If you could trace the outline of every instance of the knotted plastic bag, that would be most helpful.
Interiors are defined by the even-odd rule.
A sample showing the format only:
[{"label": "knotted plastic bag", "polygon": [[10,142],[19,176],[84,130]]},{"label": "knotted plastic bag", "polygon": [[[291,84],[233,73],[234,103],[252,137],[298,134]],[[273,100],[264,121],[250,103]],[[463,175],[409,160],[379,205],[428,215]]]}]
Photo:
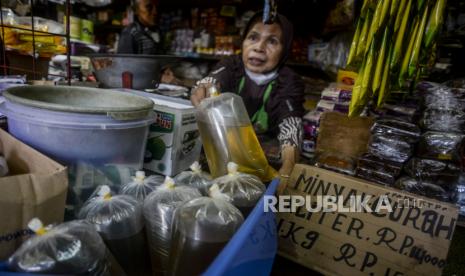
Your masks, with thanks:
[{"label": "knotted plastic bag", "polygon": [[80,275],[109,275],[106,254],[106,246],[92,224],[86,221],[81,220],[66,222],[53,227],[51,226],[44,227],[42,223],[39,219],[35,218],[28,223],[29,228],[37,234],[24,242],[8,260],[8,266],[10,270],[19,272],[53,274]]},{"label": "knotted plastic bag", "polygon": [[175,177],[175,183],[178,185],[183,185],[192,187],[196,188],[200,191],[203,196],[208,196],[208,190],[212,184],[212,180],[211,176],[207,173],[202,171],[200,164],[196,160],[190,167],[191,171],[186,171],[182,172]]},{"label": "knotted plastic bag", "polygon": [[164,183],[164,177],[159,175],[153,175],[146,177],[145,172],[143,171],[137,171],[135,176],[132,181],[126,184],[121,187],[120,194],[127,195],[135,197],[139,201],[143,202],[146,197],[153,191],[158,187]]},{"label": "knotted plastic bag", "polygon": [[176,186],[172,178],[166,177],[165,183],[149,195],[145,200],[143,209],[146,225],[150,251],[150,255],[153,272],[157,274],[166,274],[168,271],[168,258],[171,247],[172,225],[172,221],[176,208],[183,203],[195,198],[201,197],[200,192],[196,188],[185,186]]},{"label": "knotted plastic bag", "polygon": [[228,202],[230,198],[215,188],[211,193],[211,197],[203,197],[192,200],[184,204],[176,211],[174,220],[173,239],[172,248],[170,256],[170,269],[173,275],[199,275],[206,270],[206,269],[232,237],[242,224],[244,219],[241,213],[235,206]]},{"label": "knotted plastic bag", "polygon": [[113,254],[115,258],[128,275],[145,275],[149,269],[149,263],[147,251],[142,210],[142,204],[136,199],[127,195],[120,195],[112,196],[109,187],[105,185],[97,188],[97,196],[90,198],[84,205],[79,213],[79,217],[92,223],[103,238],[108,247]]},{"label": "knotted plastic bag", "polygon": [[266,188],[259,178],[253,175],[238,172],[238,165],[230,161],[227,166],[228,170],[228,174],[214,180],[212,185],[217,185],[220,192],[231,198],[231,203],[239,209],[245,218],[249,214],[265,191]]}]

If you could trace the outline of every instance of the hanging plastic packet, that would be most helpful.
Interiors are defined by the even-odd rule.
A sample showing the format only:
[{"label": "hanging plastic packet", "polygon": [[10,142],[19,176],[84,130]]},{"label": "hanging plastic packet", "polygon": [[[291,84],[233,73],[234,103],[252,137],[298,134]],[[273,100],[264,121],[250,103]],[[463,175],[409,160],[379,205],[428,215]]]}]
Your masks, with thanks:
[{"label": "hanging plastic packet", "polygon": [[183,186],[176,186],[174,181],[170,177],[166,177],[164,184],[159,187],[146,198],[143,209],[149,245],[150,255],[153,274],[168,274],[169,254],[171,248],[172,226],[172,220],[176,209],[183,203],[201,196],[200,192],[193,187]]},{"label": "hanging plastic packet", "polygon": [[4,177],[4,176],[8,175],[9,171],[8,165],[5,158],[2,156],[0,156],[0,177]]},{"label": "hanging plastic packet", "polygon": [[174,223],[172,250],[170,254],[170,269],[173,275],[198,275],[202,274],[232,237],[242,224],[244,219],[241,213],[235,206],[228,202],[230,198],[212,186],[210,190],[210,197],[203,197],[192,200],[180,206],[176,212],[173,223]]},{"label": "hanging plastic packet", "polygon": [[176,176],[174,181],[178,185],[182,185],[192,187],[198,189],[203,196],[208,196],[208,190],[212,184],[212,180],[211,176],[207,173],[202,171],[201,165],[196,160],[190,167],[191,171],[186,171],[182,172]]},{"label": "hanging plastic packet", "polygon": [[53,227],[49,226],[45,227],[39,219],[35,218],[29,222],[28,226],[36,235],[24,242],[8,260],[8,266],[10,270],[18,272],[52,274],[75,275],[109,275],[109,266],[106,257],[106,246],[92,224],[86,221],[80,220],[66,222]]},{"label": "hanging plastic packet", "polygon": [[146,177],[146,176],[144,171],[137,171],[135,176],[132,181],[126,184],[121,187],[120,194],[125,195],[133,196],[142,203],[146,197],[153,191],[158,187],[164,183],[164,177],[159,175],[153,175]]},{"label": "hanging plastic packet", "polygon": [[136,199],[127,195],[120,195],[112,196],[109,187],[105,185],[97,188],[97,196],[90,198],[84,205],[79,213],[79,218],[85,219],[93,224],[118,262],[128,275],[143,275],[150,274],[149,262],[148,258],[142,210],[142,204]]},{"label": "hanging plastic packet", "polygon": [[230,161],[227,166],[228,170],[228,174],[214,180],[212,188],[216,185],[220,192],[231,198],[231,203],[241,211],[244,217],[247,217],[265,191],[266,188],[259,178],[253,175],[238,172],[238,165]]}]

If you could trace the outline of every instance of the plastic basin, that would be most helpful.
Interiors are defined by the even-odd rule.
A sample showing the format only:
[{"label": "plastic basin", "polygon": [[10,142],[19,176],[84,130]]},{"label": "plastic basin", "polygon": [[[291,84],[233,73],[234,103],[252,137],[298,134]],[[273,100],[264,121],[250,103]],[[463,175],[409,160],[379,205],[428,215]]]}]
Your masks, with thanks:
[{"label": "plastic basin", "polygon": [[142,168],[149,125],[154,121],[153,108],[153,102],[146,98],[125,93],[92,88],[35,86],[22,86],[8,89],[4,94],[6,101],[0,105],[0,112],[8,117],[8,128],[10,133],[20,140],[59,162],[69,166],[70,180],[71,185],[68,202],[72,207],[87,199],[97,185],[107,184],[115,188],[128,179],[133,171]]}]

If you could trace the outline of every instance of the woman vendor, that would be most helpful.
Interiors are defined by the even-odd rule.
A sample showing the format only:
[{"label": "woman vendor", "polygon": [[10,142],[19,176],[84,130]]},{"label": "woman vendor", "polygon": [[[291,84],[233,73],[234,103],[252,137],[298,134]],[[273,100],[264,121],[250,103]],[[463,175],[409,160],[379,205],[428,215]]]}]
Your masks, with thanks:
[{"label": "woman vendor", "polygon": [[270,134],[277,138],[280,144],[282,165],[279,171],[281,177],[287,178],[299,156],[302,136],[303,97],[304,85],[302,79],[284,64],[291,49],[293,34],[293,26],[284,16],[278,14],[274,23],[270,24],[264,24],[262,18],[264,13],[257,13],[251,19],[245,29],[243,39],[241,56],[228,57],[219,62],[209,76],[199,81],[192,91],[191,100],[196,107],[201,100],[208,96],[209,87],[216,85],[220,91],[238,93],[242,98],[257,134]]}]

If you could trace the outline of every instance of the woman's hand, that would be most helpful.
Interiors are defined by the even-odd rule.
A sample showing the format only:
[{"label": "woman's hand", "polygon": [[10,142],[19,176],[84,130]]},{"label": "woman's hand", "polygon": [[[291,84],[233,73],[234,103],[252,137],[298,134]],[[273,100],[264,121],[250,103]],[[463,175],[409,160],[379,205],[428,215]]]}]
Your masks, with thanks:
[{"label": "woman's hand", "polygon": [[281,153],[282,165],[279,171],[280,179],[280,184],[278,188],[278,194],[282,194],[282,193],[287,186],[287,183],[294,166],[298,160],[299,156],[299,151],[297,147],[291,146],[283,146]]},{"label": "woman's hand", "polygon": [[192,103],[195,107],[198,106],[203,99],[208,97],[208,90],[214,85],[211,83],[201,83],[192,91],[190,99]]}]

